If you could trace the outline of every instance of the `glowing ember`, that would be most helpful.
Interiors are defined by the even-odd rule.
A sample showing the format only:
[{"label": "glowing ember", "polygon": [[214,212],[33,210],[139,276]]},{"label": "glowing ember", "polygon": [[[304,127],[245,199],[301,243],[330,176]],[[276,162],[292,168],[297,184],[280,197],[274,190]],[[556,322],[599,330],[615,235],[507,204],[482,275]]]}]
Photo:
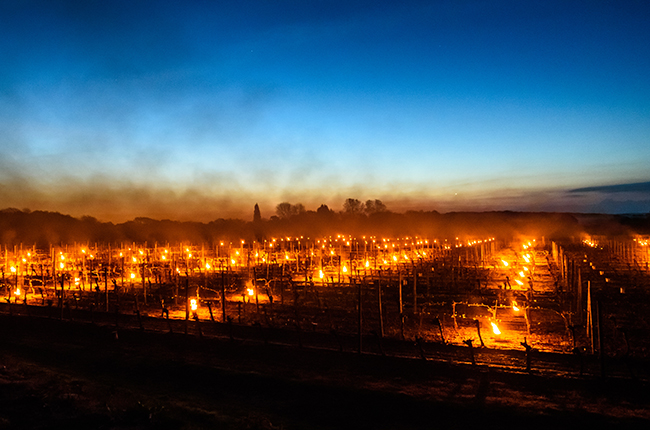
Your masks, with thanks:
[{"label": "glowing ember", "polygon": [[518,306],[517,305],[516,301],[513,301],[512,303],[512,307],[515,312],[518,312],[520,310]]},{"label": "glowing ember", "polygon": [[192,311],[196,311],[198,307],[196,299],[191,299],[190,302],[190,306]]},{"label": "glowing ember", "polygon": [[501,333],[501,332],[496,324],[497,323],[491,322],[492,328],[495,335],[500,335]]}]

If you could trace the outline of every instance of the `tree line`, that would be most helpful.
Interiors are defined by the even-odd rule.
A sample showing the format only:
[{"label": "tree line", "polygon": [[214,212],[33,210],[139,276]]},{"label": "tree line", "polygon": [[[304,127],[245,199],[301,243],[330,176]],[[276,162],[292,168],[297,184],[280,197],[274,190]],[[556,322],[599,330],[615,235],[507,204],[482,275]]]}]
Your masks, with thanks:
[{"label": "tree line", "polygon": [[275,214],[267,218],[262,217],[259,206],[255,205],[252,220],[220,218],[209,222],[187,222],[139,217],[123,223],[102,222],[91,216],[76,218],[56,212],[21,210],[11,208],[0,211],[0,246],[11,247],[22,244],[47,249],[51,245],[79,243],[121,243],[176,244],[180,242],[213,245],[223,241],[238,242],[243,239],[248,242],[269,240],[273,238],[292,237],[316,238],[346,234],[358,237],[373,236],[388,238],[419,236],[439,240],[471,237],[476,238],[495,237],[502,240],[510,240],[519,236],[544,237],[548,239],[573,237],[578,239],[582,233],[608,235],[650,234],[650,215],[629,216],[617,215],[495,211],[491,212],[453,212],[441,214],[436,211],[410,211],[399,213],[390,211],[378,200],[369,200],[363,203],[355,199],[347,199],[339,212],[322,205],[316,210],[306,210],[303,205],[283,202],[277,205]]}]

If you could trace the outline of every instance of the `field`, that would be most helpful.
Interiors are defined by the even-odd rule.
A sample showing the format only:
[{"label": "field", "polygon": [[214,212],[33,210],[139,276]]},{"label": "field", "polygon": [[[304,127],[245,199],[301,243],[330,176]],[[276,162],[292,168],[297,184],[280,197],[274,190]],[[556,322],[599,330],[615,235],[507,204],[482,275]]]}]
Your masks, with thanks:
[{"label": "field", "polygon": [[[120,284],[121,272],[75,288],[72,279],[60,276],[65,287],[23,275],[21,295],[12,294],[16,286],[6,282],[9,299],[0,307],[2,363],[0,428],[372,428],[491,427],[605,426],[646,427],[650,421],[647,308],[647,270],[631,248],[597,247],[584,243],[552,244],[523,251],[513,246],[448,250],[414,264],[396,265],[361,276],[338,277],[343,266],[310,262],[313,267],[323,267],[332,281],[312,279],[301,270],[309,265],[294,260],[295,271],[279,265],[256,266],[257,276],[246,278],[249,267],[224,272],[187,271],[184,277],[169,278],[153,264],[146,266],[139,284]],[[526,254],[531,258],[529,283],[515,284]],[[490,327],[493,321],[500,329],[500,335]]]}]

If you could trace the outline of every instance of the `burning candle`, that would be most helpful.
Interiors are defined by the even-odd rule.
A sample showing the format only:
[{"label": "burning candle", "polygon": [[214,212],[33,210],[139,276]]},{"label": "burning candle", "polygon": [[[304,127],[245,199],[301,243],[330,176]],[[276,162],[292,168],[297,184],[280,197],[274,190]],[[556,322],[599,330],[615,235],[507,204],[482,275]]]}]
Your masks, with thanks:
[{"label": "burning candle", "polygon": [[491,322],[492,328],[495,335],[500,335],[501,333],[501,332],[496,324],[497,323]]}]

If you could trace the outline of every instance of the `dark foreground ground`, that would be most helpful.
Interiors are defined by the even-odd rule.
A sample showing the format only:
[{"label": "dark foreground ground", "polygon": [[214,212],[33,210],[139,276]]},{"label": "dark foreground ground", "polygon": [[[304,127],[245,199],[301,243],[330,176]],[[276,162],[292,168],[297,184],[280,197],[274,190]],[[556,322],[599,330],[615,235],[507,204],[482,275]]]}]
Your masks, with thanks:
[{"label": "dark foreground ground", "polygon": [[46,428],[85,429],[201,429],[205,428],[258,429],[353,429],[518,428],[650,428],[650,388],[648,382],[626,379],[542,375],[499,370],[495,368],[401,358],[265,344],[261,342],[202,339],[196,336],[123,330],[116,332],[109,327],[43,318],[32,318],[0,314],[0,429],[42,429]]}]

